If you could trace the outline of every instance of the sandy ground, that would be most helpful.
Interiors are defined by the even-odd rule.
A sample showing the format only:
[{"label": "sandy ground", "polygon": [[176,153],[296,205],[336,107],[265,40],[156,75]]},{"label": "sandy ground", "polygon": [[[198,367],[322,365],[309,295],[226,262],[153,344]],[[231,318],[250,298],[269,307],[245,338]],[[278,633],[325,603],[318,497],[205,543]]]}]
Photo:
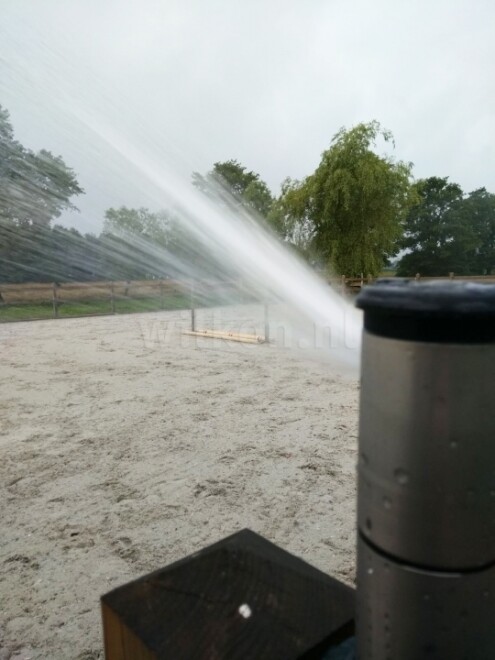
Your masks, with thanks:
[{"label": "sandy ground", "polygon": [[351,584],[354,578],[354,527],[358,384],[353,378],[336,374],[330,363],[316,356],[268,345],[255,346],[184,337],[179,330],[188,324],[183,312],[7,324],[0,326],[1,375],[0,388],[0,659],[94,660],[103,657],[102,648],[99,596],[116,586],[187,555],[246,526],[324,570]]}]

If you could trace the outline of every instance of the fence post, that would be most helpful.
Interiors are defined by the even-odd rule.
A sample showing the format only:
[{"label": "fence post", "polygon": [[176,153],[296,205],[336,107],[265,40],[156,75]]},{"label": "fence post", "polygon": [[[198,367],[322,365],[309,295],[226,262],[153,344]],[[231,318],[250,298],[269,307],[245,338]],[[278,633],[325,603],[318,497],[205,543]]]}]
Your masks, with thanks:
[{"label": "fence post", "polygon": [[160,281],[159,290],[160,288],[160,309],[163,310],[164,308],[164,286],[162,281]]},{"label": "fence post", "polygon": [[114,289],[114,285],[112,282],[111,287],[111,308],[112,314],[115,314],[115,302]]},{"label": "fence post", "polygon": [[52,288],[52,294],[53,314],[53,318],[58,318],[59,314],[58,313],[58,306],[57,289],[57,285],[54,281]]},{"label": "fence post", "polygon": [[418,280],[420,280],[420,273],[416,273],[415,279]]},{"label": "fence post", "polygon": [[194,282],[192,279],[190,287],[190,295],[191,317],[191,331],[195,333],[195,318],[194,297]]},{"label": "fence post", "polygon": [[269,316],[269,310],[268,303],[264,303],[264,328],[265,342],[269,342],[270,341],[270,337]]}]

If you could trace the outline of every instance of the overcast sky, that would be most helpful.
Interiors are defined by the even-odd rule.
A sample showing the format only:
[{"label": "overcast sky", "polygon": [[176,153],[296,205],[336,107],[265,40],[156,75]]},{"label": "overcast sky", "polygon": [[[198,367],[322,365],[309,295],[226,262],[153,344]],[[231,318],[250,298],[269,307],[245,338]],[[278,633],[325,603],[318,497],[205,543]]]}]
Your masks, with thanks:
[{"label": "overcast sky", "polygon": [[86,195],[75,200],[82,213],[63,219],[85,231],[100,228],[105,207],[159,203],[151,188],[101,137],[109,127],[149,151],[186,177],[192,170],[207,171],[215,161],[235,158],[261,175],[275,193],[286,176],[301,178],[313,171],[338,128],[376,119],[395,134],[397,159],[413,162],[415,177],[448,176],[468,191],[483,186],[495,193],[495,38],[495,2],[487,0],[192,0],[0,0],[0,104],[9,109],[17,138],[27,147],[51,149],[75,170]]}]

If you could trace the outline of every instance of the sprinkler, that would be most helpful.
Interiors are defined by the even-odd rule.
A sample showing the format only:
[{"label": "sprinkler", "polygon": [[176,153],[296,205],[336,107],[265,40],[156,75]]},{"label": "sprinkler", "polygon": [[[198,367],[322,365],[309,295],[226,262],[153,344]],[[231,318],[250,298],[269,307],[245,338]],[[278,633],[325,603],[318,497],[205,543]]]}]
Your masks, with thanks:
[{"label": "sprinkler", "polygon": [[356,304],[364,311],[358,486],[357,649],[358,660],[418,660],[423,658],[485,660],[495,657],[495,285],[454,282],[419,282],[391,279],[363,289]]}]

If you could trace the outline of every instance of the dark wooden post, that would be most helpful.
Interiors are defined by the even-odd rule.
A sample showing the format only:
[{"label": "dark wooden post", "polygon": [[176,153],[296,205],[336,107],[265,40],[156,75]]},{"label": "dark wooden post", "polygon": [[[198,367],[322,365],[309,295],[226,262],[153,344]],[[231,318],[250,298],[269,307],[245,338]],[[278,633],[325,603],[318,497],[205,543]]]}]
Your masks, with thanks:
[{"label": "dark wooden post", "polygon": [[195,320],[195,310],[194,306],[195,302],[194,297],[194,282],[192,279],[190,289],[190,295],[191,317],[191,332],[195,332],[196,327]]},{"label": "dark wooden post", "polygon": [[58,313],[58,305],[57,288],[58,284],[54,282],[52,288],[52,294],[53,314],[53,318],[58,318],[59,314]]},{"label": "dark wooden post", "polygon": [[311,660],[321,658],[330,650],[352,635],[354,630],[354,590],[248,530],[243,530],[189,557],[114,590],[101,598],[106,660],[205,660],[215,658],[221,660]]},{"label": "dark wooden post", "polygon": [[163,310],[165,306],[164,301],[164,286],[163,281],[160,281],[159,289],[160,291],[160,309]]}]

